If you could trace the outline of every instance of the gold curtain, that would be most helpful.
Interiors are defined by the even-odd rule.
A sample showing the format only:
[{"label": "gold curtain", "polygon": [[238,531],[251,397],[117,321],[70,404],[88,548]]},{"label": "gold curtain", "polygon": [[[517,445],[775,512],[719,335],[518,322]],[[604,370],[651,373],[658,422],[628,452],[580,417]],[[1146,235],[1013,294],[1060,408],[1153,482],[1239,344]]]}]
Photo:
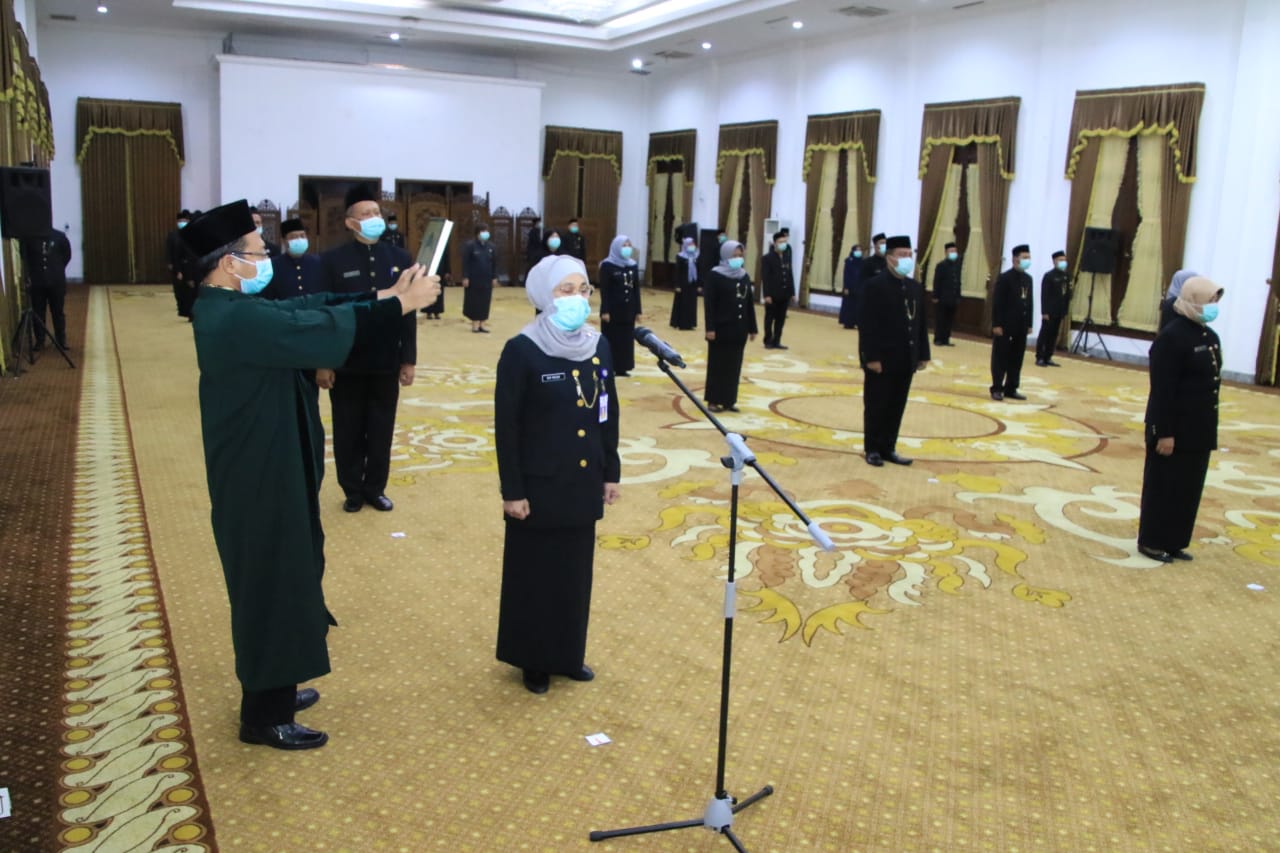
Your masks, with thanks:
[{"label": "gold curtain", "polygon": [[591,158],[583,160],[583,182],[581,219],[582,229],[586,244],[586,262],[589,271],[594,271],[599,263],[607,257],[610,243],[617,234],[618,185],[612,165],[604,159]]},{"label": "gold curtain", "polygon": [[750,193],[750,212],[745,257],[747,267],[758,292],[760,279],[759,262],[765,237],[764,230],[764,220],[772,215],[772,181],[767,177],[764,157],[756,152],[745,157]]},{"label": "gold curtain", "polygon": [[[962,263],[961,294],[966,297],[986,299],[991,285],[990,268],[987,259],[985,230],[982,226],[982,167],[976,163],[967,166],[967,212],[970,228],[966,253]],[[989,328],[990,305],[989,300],[984,308],[984,328]]]},{"label": "gold curtain", "polygon": [[587,263],[589,272],[606,255],[609,244],[616,234],[618,190],[622,174],[622,132],[545,126],[543,174],[546,185],[544,223],[547,228],[562,227],[571,217],[579,218],[586,247]]},{"label": "gold curtain", "polygon": [[922,250],[918,256],[918,264],[933,263],[936,255],[939,259],[945,256],[943,250],[946,243],[956,240],[955,228],[959,211],[961,181],[965,171],[965,165],[952,163],[947,168],[934,232],[929,242],[929,247]]},{"label": "gold curtain", "polygon": [[778,122],[773,121],[741,123],[720,126],[719,135],[716,178],[718,183],[722,181],[722,171],[727,159],[755,153],[761,157],[764,176],[769,184],[775,183],[776,175],[775,169]]},{"label": "gold curtain", "polygon": [[564,228],[568,220],[578,215],[577,204],[580,175],[580,161],[573,158],[561,158],[556,161],[550,175],[546,180],[543,224],[546,229]]},{"label": "gold curtain", "polygon": [[1263,385],[1275,386],[1279,383],[1277,374],[1280,369],[1280,222],[1278,222],[1269,291],[1265,303],[1264,321],[1259,344],[1255,372],[1255,383]]},{"label": "gold curtain", "polygon": [[808,116],[802,177],[807,184],[805,218],[809,234],[804,253],[805,260],[801,284],[801,305],[807,305],[810,286],[840,292],[843,285],[842,262],[854,243],[869,242],[881,113],[879,109]]},{"label": "gold curtain", "polygon": [[[670,194],[672,207],[671,211],[673,224],[681,224],[687,221],[692,205],[692,185],[686,181],[683,172],[670,173]],[[662,241],[668,248],[669,256],[674,263],[676,245],[668,234]]]},{"label": "gold curtain", "polygon": [[181,206],[180,172],[184,155],[181,104],[106,100],[82,98],[77,101],[77,160],[81,168],[82,203],[84,212],[84,247],[85,281],[91,283],[162,283],[168,279],[163,244],[175,211]]},{"label": "gold curtain", "polygon": [[[871,210],[870,198],[874,193],[870,185],[858,180],[846,180],[845,185],[846,196],[845,203],[846,214],[839,244],[840,248],[832,264],[832,291],[840,294],[843,290],[843,279],[844,261],[855,244],[866,245],[870,243],[869,236],[864,243],[862,235],[869,233]],[[849,151],[847,157],[847,172],[856,175],[859,167],[856,162],[864,157],[865,152],[857,151]]]},{"label": "gold curtain", "polygon": [[935,144],[928,155],[927,167],[921,177],[921,197],[916,246],[918,252],[921,257],[926,257],[930,254],[939,216],[941,205],[944,198],[949,166],[953,156],[953,146],[949,144]]},{"label": "gold curtain", "polygon": [[[810,195],[816,187],[816,198],[812,209],[817,211],[817,215],[809,214],[806,219],[810,223],[808,240],[805,247],[805,273],[801,286],[802,305],[806,303],[808,291],[815,283],[825,291],[833,282],[835,235],[834,209],[840,168],[841,154],[839,150],[812,152],[818,178],[809,182]],[[848,219],[856,219],[856,213]]]},{"label": "gold curtain", "polygon": [[1164,283],[1170,273],[1163,268],[1163,246],[1162,194],[1164,183],[1164,152],[1167,146],[1162,136],[1139,136],[1137,149],[1137,192],[1140,221],[1134,239],[1128,284],[1117,314],[1118,324],[1123,327],[1155,332],[1159,325],[1159,304],[1163,295]]},{"label": "gold curtain", "polygon": [[649,226],[650,260],[657,263],[669,263],[669,255],[668,241],[664,239],[668,194],[671,189],[671,174],[666,172],[654,175],[650,185],[650,221]]},{"label": "gold curtain", "polygon": [[[1096,160],[1094,181],[1088,193],[1089,201],[1084,220],[1084,227],[1111,228],[1114,211],[1128,158],[1129,139],[1120,137],[1109,137],[1102,140]],[[1111,313],[1111,274],[1082,274],[1082,279],[1076,286],[1071,308],[1073,321],[1084,320],[1087,313],[1091,286],[1094,294],[1093,320],[1102,326],[1113,325]],[[1078,270],[1083,244],[1082,238],[1077,240],[1074,268]],[[1073,195],[1078,190],[1073,186]]]},{"label": "gold curtain", "polygon": [[[649,258],[655,263],[674,263],[676,248],[667,225],[668,220],[673,226],[684,223],[691,208],[696,142],[696,130],[682,130],[650,134],[646,182],[649,187]],[[647,279],[652,283],[652,263],[646,271]]]},{"label": "gold curtain", "polygon": [[615,175],[616,182],[620,184],[622,177],[622,151],[623,137],[622,132],[553,126],[547,125],[544,131],[543,179],[549,181],[557,161],[562,157],[577,158],[583,160],[600,160],[609,163]]}]

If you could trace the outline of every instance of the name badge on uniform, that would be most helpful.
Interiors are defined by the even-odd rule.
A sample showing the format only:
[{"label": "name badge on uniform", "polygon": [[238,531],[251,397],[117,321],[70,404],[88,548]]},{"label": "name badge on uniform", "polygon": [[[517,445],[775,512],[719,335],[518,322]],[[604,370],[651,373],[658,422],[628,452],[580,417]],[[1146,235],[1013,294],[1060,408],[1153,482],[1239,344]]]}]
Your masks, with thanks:
[{"label": "name badge on uniform", "polygon": [[608,419],[609,403],[609,394],[601,392],[599,396],[599,410],[598,423],[606,423]]},{"label": "name badge on uniform", "polygon": [[1199,345],[1194,348],[1194,352],[1198,353],[1206,351],[1210,349],[1209,345]]},{"label": "name badge on uniform", "polygon": [[353,271],[344,272],[342,276],[344,279],[349,278],[354,278],[360,275],[360,270],[351,270]]},{"label": "name badge on uniform", "polygon": [[558,373],[544,374],[541,377],[541,382],[545,384],[546,383],[561,381],[565,381],[566,375],[563,371]]}]

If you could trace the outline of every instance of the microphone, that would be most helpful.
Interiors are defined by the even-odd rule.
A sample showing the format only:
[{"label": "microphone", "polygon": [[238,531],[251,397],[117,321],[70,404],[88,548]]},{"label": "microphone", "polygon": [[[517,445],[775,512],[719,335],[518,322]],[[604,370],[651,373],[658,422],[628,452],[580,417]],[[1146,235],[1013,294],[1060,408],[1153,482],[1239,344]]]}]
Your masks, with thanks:
[{"label": "microphone", "polygon": [[635,327],[634,334],[635,339],[660,359],[664,360],[678,367],[685,368],[686,364],[678,352],[659,338],[647,327]]}]

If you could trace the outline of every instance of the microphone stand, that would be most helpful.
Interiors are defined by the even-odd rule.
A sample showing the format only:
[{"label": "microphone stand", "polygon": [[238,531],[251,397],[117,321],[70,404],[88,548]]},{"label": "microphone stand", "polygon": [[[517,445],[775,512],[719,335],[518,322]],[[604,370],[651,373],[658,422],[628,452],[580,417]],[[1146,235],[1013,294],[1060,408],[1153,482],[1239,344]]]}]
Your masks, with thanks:
[{"label": "microphone stand", "polygon": [[714,796],[708,803],[701,818],[620,829],[591,831],[589,837],[592,842],[618,837],[653,833],[701,826],[724,835],[739,853],[746,853],[746,849],[732,831],[734,815],[773,793],[775,789],[769,784],[740,802],[731,796],[725,786],[725,776],[732,653],[733,623],[736,612],[736,592],[735,579],[739,494],[743,471],[746,466],[753,468],[806,526],[814,540],[826,551],[834,551],[834,546],[825,532],[805,514],[758,463],[743,436],[731,432],[716,418],[675,374],[665,357],[657,356],[658,366],[724,437],[730,453],[719,460],[730,472],[731,492],[728,576],[725,587],[723,651],[716,778]]}]

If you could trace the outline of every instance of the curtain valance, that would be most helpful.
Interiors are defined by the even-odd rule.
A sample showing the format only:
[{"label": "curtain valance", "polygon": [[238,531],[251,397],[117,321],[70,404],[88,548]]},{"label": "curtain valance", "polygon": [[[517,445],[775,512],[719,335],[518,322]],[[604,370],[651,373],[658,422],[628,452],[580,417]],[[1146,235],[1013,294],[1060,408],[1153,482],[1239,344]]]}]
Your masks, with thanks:
[{"label": "curtain valance", "polygon": [[157,136],[166,140],[180,165],[184,163],[184,144],[181,104],[172,103],[80,98],[77,102],[76,124],[77,162],[82,162],[94,137],[103,134],[116,134],[126,136]]},{"label": "curtain valance", "polygon": [[932,104],[925,105],[923,116],[919,176],[922,180],[927,172],[931,153],[934,147],[941,144],[962,146],[977,142],[994,143],[997,149],[1001,177],[1008,182],[1014,179],[1016,132],[1020,97],[1003,98]]},{"label": "curtain valance", "polygon": [[652,185],[656,163],[666,161],[679,161],[686,184],[692,184],[694,180],[696,141],[696,130],[679,130],[650,134],[646,180],[646,185]]},{"label": "curtain valance", "polygon": [[1075,178],[1082,155],[1092,140],[1107,136],[1132,137],[1138,135],[1166,134],[1177,179],[1183,183],[1193,183],[1195,179],[1195,154],[1199,118],[1205,94],[1205,85],[1200,82],[1157,87],[1139,87],[1102,90],[1077,91],[1070,132],[1071,145],[1067,158],[1065,176],[1069,181]]},{"label": "curtain valance", "polygon": [[861,159],[864,178],[867,183],[874,183],[876,179],[879,128],[881,116],[881,110],[866,110],[862,111],[809,116],[807,124],[802,180],[808,181],[814,153],[820,151],[861,150],[863,154]]},{"label": "curtain valance", "polygon": [[612,167],[618,182],[622,180],[622,156],[623,134],[618,131],[611,131],[553,126],[547,125],[544,132],[543,180],[549,180],[557,159],[561,157],[576,157],[584,159],[596,159],[608,161]]},{"label": "curtain valance", "polygon": [[773,184],[776,179],[776,155],[778,123],[775,119],[770,121],[720,125],[716,174],[716,182],[720,184],[725,158],[758,154],[763,158],[764,178],[767,184]]}]

